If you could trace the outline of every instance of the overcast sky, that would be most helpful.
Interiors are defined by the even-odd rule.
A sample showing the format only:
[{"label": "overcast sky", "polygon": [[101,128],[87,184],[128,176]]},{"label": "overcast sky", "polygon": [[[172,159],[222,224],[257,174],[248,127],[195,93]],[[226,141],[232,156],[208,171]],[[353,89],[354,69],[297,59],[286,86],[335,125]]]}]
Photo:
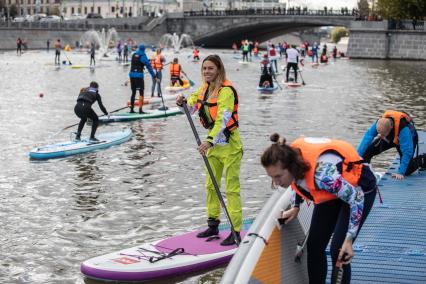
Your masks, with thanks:
[{"label": "overcast sky", "polygon": [[289,0],[290,4],[290,6],[302,5],[303,6],[307,5],[309,8],[314,9],[323,8],[324,6],[336,8],[345,7],[351,8],[356,7],[357,3],[357,0]]}]

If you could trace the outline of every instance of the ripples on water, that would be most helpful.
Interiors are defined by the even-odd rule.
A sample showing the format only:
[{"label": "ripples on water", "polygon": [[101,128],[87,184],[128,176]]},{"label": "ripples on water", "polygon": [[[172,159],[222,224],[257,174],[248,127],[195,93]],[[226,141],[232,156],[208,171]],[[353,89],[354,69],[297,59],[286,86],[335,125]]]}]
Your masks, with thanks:
[{"label": "ripples on water", "polygon": [[[0,83],[2,87],[0,111],[0,140],[2,147],[0,170],[1,207],[0,212],[0,283],[85,283],[79,271],[79,264],[87,258],[182,232],[204,225],[204,178],[203,162],[195,150],[195,141],[184,115],[165,119],[99,126],[98,132],[131,127],[135,136],[129,142],[103,151],[43,162],[29,161],[26,153],[35,146],[70,138],[70,131],[61,133],[52,139],[47,139],[63,127],[78,122],[72,110],[79,90],[93,80],[100,82],[100,92],[108,111],[125,105],[130,95],[129,88],[121,85],[127,78],[128,69],[117,66],[115,62],[105,62],[111,66],[91,71],[87,69],[59,70],[45,64],[53,61],[54,53],[30,52],[18,58],[13,52],[0,53]],[[244,203],[243,212],[245,217],[254,217],[270,195],[270,181],[259,163],[261,152],[269,145],[268,138],[272,132],[278,132],[291,141],[300,135],[321,136],[344,139],[355,145],[359,142],[365,130],[388,108],[404,110],[412,114],[418,128],[425,128],[426,105],[424,96],[426,67],[424,63],[393,61],[340,60],[314,70],[308,63],[303,72],[306,87],[293,90],[286,89],[273,95],[259,96],[255,89],[258,82],[258,65],[240,66],[230,52],[202,49],[202,56],[214,52],[222,55],[229,79],[234,83],[240,94],[240,120],[244,151],[241,173],[241,192]],[[223,267],[200,275],[174,279],[179,283],[217,283],[223,272]],[[195,83],[200,81],[200,63],[187,63],[188,50],[179,55],[184,69]],[[392,151],[376,158],[374,164],[378,171],[383,171],[396,152]],[[89,55],[69,54],[73,64],[88,64]],[[148,96],[152,81],[146,80]],[[166,53],[167,60],[174,56]],[[44,98],[37,97],[42,91]]]}]

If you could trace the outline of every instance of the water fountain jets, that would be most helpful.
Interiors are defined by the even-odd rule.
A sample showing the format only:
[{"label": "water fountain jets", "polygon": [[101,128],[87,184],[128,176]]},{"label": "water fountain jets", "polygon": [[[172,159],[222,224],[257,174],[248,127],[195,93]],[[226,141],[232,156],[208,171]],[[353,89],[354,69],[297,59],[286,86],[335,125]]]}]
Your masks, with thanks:
[{"label": "water fountain jets", "polygon": [[106,33],[104,27],[100,32],[93,30],[86,31],[81,37],[79,42],[86,48],[90,48],[92,44],[99,48],[99,53],[104,57],[108,57],[108,48],[115,46],[118,40],[118,36],[117,32],[114,28],[110,28]]},{"label": "water fountain jets", "polygon": [[174,53],[178,53],[181,47],[193,46],[194,44],[190,36],[186,34],[182,34],[180,37],[175,33],[172,34],[168,33],[162,36],[159,43],[161,47],[169,48],[173,48]]}]

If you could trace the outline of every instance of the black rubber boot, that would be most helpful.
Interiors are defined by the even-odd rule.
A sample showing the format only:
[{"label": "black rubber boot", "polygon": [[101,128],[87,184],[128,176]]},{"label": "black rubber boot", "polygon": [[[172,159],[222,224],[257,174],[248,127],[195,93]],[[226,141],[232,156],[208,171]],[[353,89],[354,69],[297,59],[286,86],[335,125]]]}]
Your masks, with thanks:
[{"label": "black rubber boot", "polygon": [[80,133],[76,133],[75,141],[76,139],[76,141],[80,141],[81,139],[81,134]]},{"label": "black rubber boot", "polygon": [[[231,232],[226,239],[221,242],[220,245],[225,246],[235,245],[236,243],[233,235],[232,232]],[[238,240],[239,244],[241,241],[241,237],[239,232],[236,232],[236,233]]]},{"label": "black rubber boot", "polygon": [[219,234],[219,230],[218,227],[220,223],[220,220],[210,218],[207,220],[208,226],[208,228],[204,231],[197,234],[197,237],[200,238],[206,238],[212,236],[218,235]]},{"label": "black rubber boot", "polygon": [[134,108],[135,107],[131,107],[130,109],[130,113],[135,113]]}]

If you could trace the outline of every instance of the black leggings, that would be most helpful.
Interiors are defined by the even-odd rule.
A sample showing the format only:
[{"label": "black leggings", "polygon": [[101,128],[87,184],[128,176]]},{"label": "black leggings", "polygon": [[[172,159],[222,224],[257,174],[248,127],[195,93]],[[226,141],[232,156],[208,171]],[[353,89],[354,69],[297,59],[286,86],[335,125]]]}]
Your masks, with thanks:
[{"label": "black leggings", "polygon": [[263,87],[263,83],[266,81],[268,81],[270,85],[271,89],[273,87],[273,83],[272,76],[269,74],[262,74],[260,78],[259,87]]},{"label": "black leggings", "polygon": [[[350,215],[350,208],[348,204],[339,199],[335,199],[330,201],[315,205],[311,221],[310,231],[307,244],[309,284],[322,284],[326,283],[328,263],[327,265],[326,249],[332,235],[334,235],[330,245],[330,249],[333,267],[334,267],[341,247],[346,237]],[[364,199],[364,207],[358,232],[359,232],[367,217],[374,203],[376,192],[375,178],[369,169],[363,170],[364,184],[359,183],[365,192]],[[350,283],[351,275],[351,265],[343,265],[344,270],[342,283]]]},{"label": "black leggings", "polygon": [[92,120],[92,127],[91,131],[90,138],[94,138],[99,122],[98,116],[97,115],[91,107],[91,104],[90,104],[86,102],[80,102],[82,101],[76,103],[76,105],[74,109],[76,115],[81,119],[78,126],[77,135],[79,135],[80,136],[88,117]]},{"label": "black leggings", "polygon": [[295,82],[297,82],[297,78],[298,64],[296,63],[288,63],[287,66],[286,77],[286,81],[288,81],[289,77],[290,68],[293,68],[294,72],[294,78]]},{"label": "black leggings", "polygon": [[173,87],[177,81],[181,87],[182,86],[184,85],[184,84],[181,78],[177,76],[171,76],[171,82]]},{"label": "black leggings", "polygon": [[[368,147],[365,152],[363,156],[363,160],[367,163],[370,163],[371,159],[375,156],[389,149],[396,147],[396,145],[392,142],[387,142],[382,139],[378,139],[380,140],[379,142],[376,138]],[[407,176],[411,174],[417,170],[419,166],[419,164],[416,157],[413,157],[410,161],[406,171],[405,174]],[[414,146],[414,150],[413,153],[416,153],[417,141],[413,141]],[[398,152],[400,152],[399,149],[398,148]],[[402,157],[401,153],[400,154]]]}]

